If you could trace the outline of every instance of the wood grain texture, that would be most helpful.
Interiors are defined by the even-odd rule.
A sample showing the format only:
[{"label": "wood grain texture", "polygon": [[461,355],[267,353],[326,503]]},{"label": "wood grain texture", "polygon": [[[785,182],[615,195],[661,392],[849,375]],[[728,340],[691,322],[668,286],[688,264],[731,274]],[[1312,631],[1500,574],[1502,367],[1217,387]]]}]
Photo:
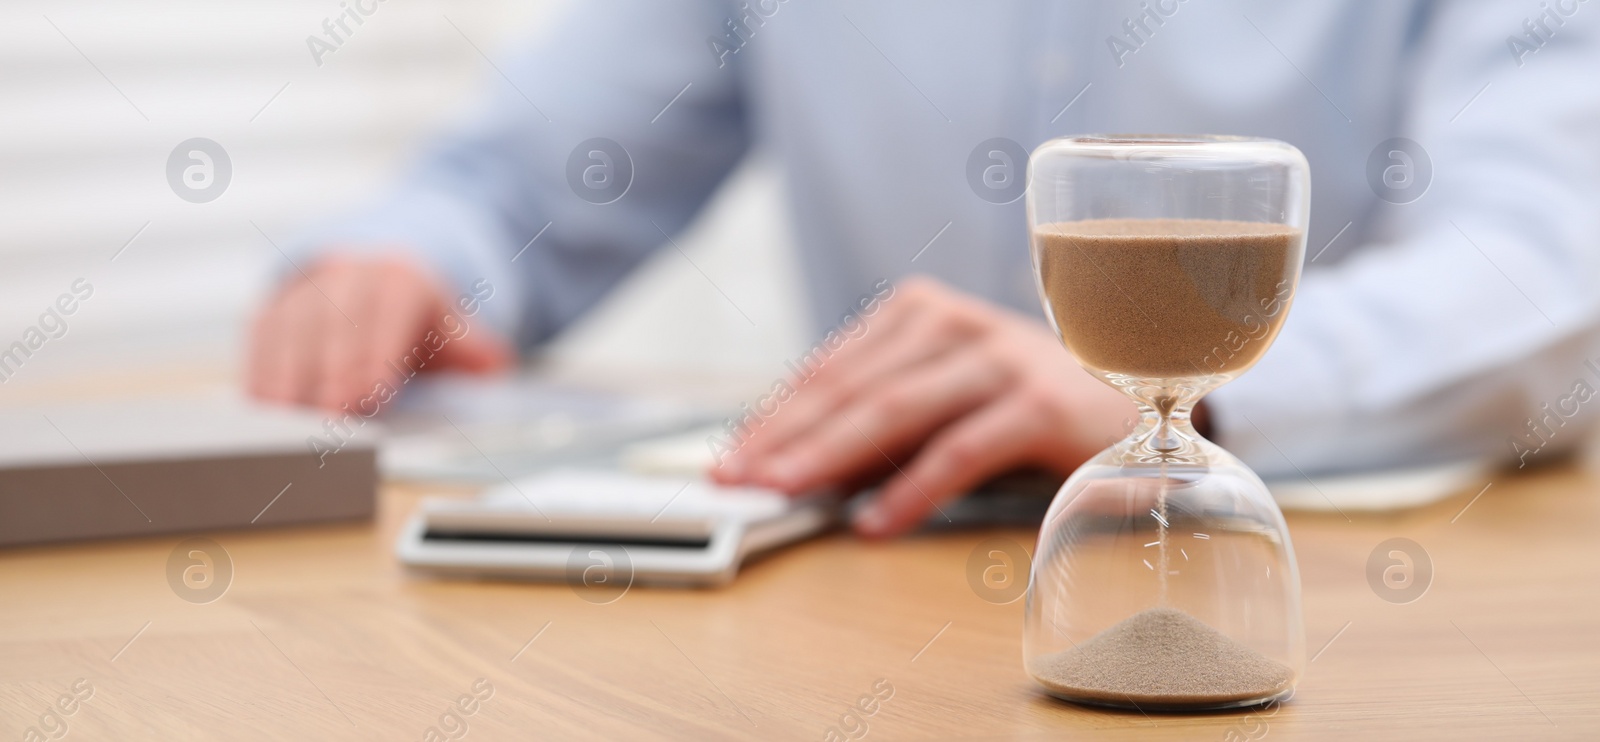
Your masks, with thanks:
[{"label": "wood grain texture", "polygon": [[[1036,689],[1020,665],[1022,603],[991,605],[968,587],[968,555],[985,537],[1010,537],[1031,547],[1032,533],[1015,531],[929,535],[879,545],[835,534],[756,562],[729,588],[709,592],[634,588],[610,605],[592,604],[568,586],[434,581],[407,575],[392,556],[393,534],[421,493],[394,486],[385,491],[376,523],[209,535],[229,553],[235,573],[226,595],[207,605],[186,603],[167,583],[167,560],[179,538],[161,538],[0,551],[0,739],[21,739],[56,698],[85,678],[94,690],[65,721],[67,739],[424,739],[461,695],[493,687],[456,733],[462,739],[824,739],[860,697],[893,687],[864,724],[867,739],[1600,739],[1600,507],[1595,480],[1569,466],[1519,477],[1502,476],[1463,513],[1475,491],[1425,509],[1385,517],[1293,516],[1290,521],[1304,580],[1310,667],[1295,699],[1275,712],[1152,716],[1085,709],[1051,700]],[[1410,605],[1385,602],[1369,585],[1365,565],[1375,546],[1392,537],[1412,538],[1429,553],[1435,571],[1430,591]]]}]

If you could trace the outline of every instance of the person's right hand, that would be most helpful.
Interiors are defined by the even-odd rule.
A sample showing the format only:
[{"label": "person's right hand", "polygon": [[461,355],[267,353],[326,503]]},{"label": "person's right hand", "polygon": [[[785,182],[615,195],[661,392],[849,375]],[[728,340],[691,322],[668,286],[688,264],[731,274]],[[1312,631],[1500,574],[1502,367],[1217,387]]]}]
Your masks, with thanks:
[{"label": "person's right hand", "polygon": [[454,369],[485,372],[509,367],[515,357],[508,344],[480,322],[463,316],[441,280],[417,260],[401,254],[371,255],[332,254],[309,267],[304,274],[292,274],[274,293],[256,319],[249,341],[246,384],[251,394],[268,401],[312,405],[333,411],[371,395],[379,381],[398,389],[402,375],[424,358],[423,370]]}]

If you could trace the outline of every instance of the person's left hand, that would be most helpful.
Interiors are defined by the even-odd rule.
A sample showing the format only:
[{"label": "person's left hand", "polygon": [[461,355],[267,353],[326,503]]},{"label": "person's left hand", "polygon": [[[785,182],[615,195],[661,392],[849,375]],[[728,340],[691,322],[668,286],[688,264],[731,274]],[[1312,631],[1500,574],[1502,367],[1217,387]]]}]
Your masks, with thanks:
[{"label": "person's left hand", "polygon": [[854,526],[868,536],[891,536],[914,528],[939,506],[994,475],[1028,464],[1065,474],[1124,435],[1138,415],[1127,397],[1081,370],[1046,325],[953,290],[930,279],[914,278],[902,282],[867,322],[867,333],[844,341],[807,380],[791,379],[797,392],[769,417],[748,419],[752,431],[737,450],[726,454],[710,475],[724,484],[759,484],[795,494],[826,486],[847,486],[890,472],[877,500],[859,513]]}]

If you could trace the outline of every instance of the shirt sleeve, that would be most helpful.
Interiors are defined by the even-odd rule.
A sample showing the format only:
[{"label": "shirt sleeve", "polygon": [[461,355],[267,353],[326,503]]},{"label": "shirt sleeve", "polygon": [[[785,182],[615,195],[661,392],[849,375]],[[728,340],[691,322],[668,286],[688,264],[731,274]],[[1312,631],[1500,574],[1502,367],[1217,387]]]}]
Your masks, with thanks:
[{"label": "shirt sleeve", "polygon": [[438,140],[395,188],[364,208],[299,240],[297,252],[312,260],[321,251],[405,250],[431,264],[461,290],[484,278],[495,288],[494,298],[483,305],[489,323],[525,348],[547,338],[588,308],[672,233],[686,224],[748,148],[750,138],[736,57],[718,53],[711,39],[725,40],[730,9],[717,0],[586,0],[569,4],[562,17],[522,54],[490,62],[488,99],[462,124]]},{"label": "shirt sleeve", "polygon": [[1600,71],[1600,22],[1574,0],[1561,0],[1535,41],[1525,34],[1524,9],[1485,2],[1438,2],[1417,44],[1397,134],[1420,143],[1432,162],[1432,182],[1422,198],[1406,205],[1376,202],[1370,243],[1332,267],[1307,269],[1283,332],[1256,369],[1213,393],[1210,404],[1220,441],[1266,477],[1472,458],[1527,464],[1579,442],[1600,411],[1600,400],[1589,401],[1600,380],[1586,360],[1600,357],[1600,290],[1600,100],[1595,77]]}]

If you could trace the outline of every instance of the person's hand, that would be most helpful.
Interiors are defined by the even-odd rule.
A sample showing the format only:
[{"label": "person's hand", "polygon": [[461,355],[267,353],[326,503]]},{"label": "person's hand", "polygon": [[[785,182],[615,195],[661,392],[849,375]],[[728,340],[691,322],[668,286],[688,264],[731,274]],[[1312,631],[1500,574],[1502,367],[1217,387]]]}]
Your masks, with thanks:
[{"label": "person's hand", "polygon": [[515,357],[510,348],[479,321],[474,322],[435,276],[416,260],[403,255],[342,255],[334,254],[287,278],[259,313],[251,333],[246,386],[253,395],[269,401],[318,406],[331,411],[372,396],[380,381],[397,389],[412,373],[450,368],[471,371],[493,371],[509,366]]},{"label": "person's hand", "polygon": [[867,333],[845,341],[808,380],[793,380],[797,392],[769,417],[748,419],[752,434],[709,472],[715,480],[730,484],[759,484],[794,494],[826,486],[847,486],[889,472],[878,500],[859,513],[854,527],[868,536],[891,536],[918,526],[934,509],[992,476],[1022,465],[1043,467],[1066,475],[1088,458],[1124,436],[1138,416],[1131,400],[1080,369],[1046,325],[955,291],[927,278],[904,280],[867,322]]}]

